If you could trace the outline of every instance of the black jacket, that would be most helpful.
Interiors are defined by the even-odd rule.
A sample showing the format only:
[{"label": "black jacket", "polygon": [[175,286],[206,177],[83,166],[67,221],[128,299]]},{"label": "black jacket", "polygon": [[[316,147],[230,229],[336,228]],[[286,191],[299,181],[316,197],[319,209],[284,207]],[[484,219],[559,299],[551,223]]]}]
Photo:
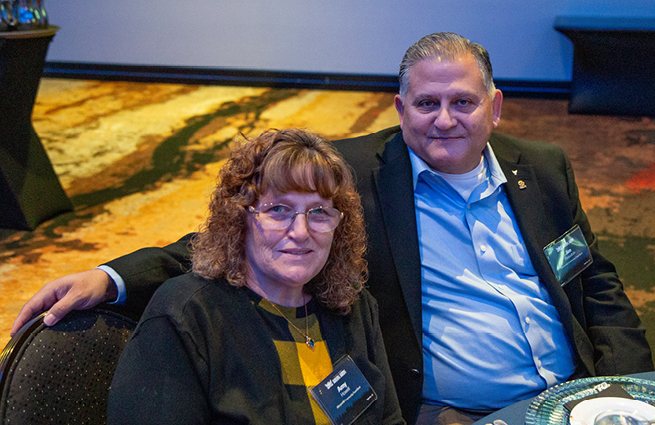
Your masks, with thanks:
[{"label": "black jacket", "polygon": [[[645,337],[645,330],[627,297],[613,265],[599,253],[596,238],[581,207],[571,165],[563,151],[557,146],[539,142],[530,142],[494,133],[489,140],[508,182],[505,189],[534,267],[553,300],[575,353],[580,376],[627,374],[653,370],[651,352]],[[414,207],[411,167],[408,150],[399,127],[393,127],[374,134],[333,142],[355,171],[358,191],[361,195],[368,235],[369,291],[378,300],[381,327],[390,366],[404,418],[410,424],[414,423],[421,399],[423,373],[422,352],[420,256]],[[142,310],[157,285],[188,267],[187,236],[176,243],[163,248],[149,248],[108,263],[126,280],[128,306]],[[553,274],[542,251],[544,247],[570,229],[577,223],[583,231],[593,256],[593,264],[563,288]],[[525,181],[525,189],[519,189],[518,179]]]},{"label": "black jacket", "polygon": [[[304,410],[312,418],[310,406],[292,400],[285,386],[280,356],[268,328],[258,313],[247,288],[230,286],[225,280],[212,281],[188,273],[169,280],[157,290],[121,355],[112,383],[108,403],[108,424],[115,424],[277,424],[302,424],[309,420],[298,417],[297,409]],[[335,314],[316,303],[314,312],[319,321],[321,334],[328,347],[330,358],[334,363],[344,355],[349,354],[378,396],[377,400],[356,419],[355,424],[404,424],[395,394],[378,323],[377,303],[365,290],[347,316]]]}]

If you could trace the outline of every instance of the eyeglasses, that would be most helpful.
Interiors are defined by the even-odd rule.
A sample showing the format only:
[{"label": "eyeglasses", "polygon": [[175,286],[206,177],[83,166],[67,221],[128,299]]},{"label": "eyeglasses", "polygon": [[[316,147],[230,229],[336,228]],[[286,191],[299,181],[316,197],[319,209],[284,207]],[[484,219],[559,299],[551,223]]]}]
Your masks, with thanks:
[{"label": "eyeglasses", "polygon": [[258,210],[251,206],[247,207],[250,213],[256,214],[262,227],[269,230],[286,230],[291,226],[297,215],[304,214],[309,228],[320,233],[329,232],[335,229],[343,217],[343,213],[334,208],[328,207],[318,207],[310,209],[304,212],[299,212],[288,206],[283,204],[262,204]]}]

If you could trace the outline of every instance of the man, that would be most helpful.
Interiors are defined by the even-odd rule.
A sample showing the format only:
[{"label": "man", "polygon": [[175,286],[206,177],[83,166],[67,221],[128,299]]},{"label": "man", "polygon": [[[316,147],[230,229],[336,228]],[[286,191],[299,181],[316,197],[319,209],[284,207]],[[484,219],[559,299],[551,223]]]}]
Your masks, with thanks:
[{"label": "man", "polygon": [[[400,93],[394,98],[401,126],[355,139],[334,142],[355,171],[369,233],[369,289],[380,305],[380,321],[393,377],[405,419],[410,423],[470,423],[494,410],[535,395],[553,385],[576,377],[635,373],[653,369],[650,349],[638,317],[626,296],[612,264],[599,254],[595,237],[580,204],[571,166],[565,154],[554,145],[527,142],[492,133],[500,121],[503,94],[493,86],[491,63],[485,49],[451,32],[428,35],[407,50],[400,67]],[[141,310],[156,286],[170,276],[184,272],[187,263],[186,238],[165,248],[148,248],[110,262],[103,268],[119,282],[125,280],[126,306]],[[116,285],[99,269],[50,282],[28,302],[17,319],[13,331],[29,317],[52,306],[47,320],[50,324],[72,308],[82,308],[117,297]]]}]

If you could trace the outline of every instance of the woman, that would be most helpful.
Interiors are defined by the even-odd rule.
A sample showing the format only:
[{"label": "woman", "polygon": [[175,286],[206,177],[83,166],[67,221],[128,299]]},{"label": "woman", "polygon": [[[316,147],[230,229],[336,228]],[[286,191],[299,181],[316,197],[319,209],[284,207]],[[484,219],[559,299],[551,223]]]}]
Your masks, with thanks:
[{"label": "woman", "polygon": [[166,282],[154,295],[122,355],[109,394],[109,424],[207,424],[212,423],[329,424],[329,418],[309,390],[330,376],[338,361],[348,354],[377,395],[377,400],[367,407],[354,423],[403,423],[387,362],[377,318],[377,304],[363,287],[367,271],[364,255],[365,235],[361,208],[348,165],[325,138],[299,129],[266,132],[259,137],[238,144],[219,174],[219,181],[211,199],[209,218],[192,241],[192,272]]}]

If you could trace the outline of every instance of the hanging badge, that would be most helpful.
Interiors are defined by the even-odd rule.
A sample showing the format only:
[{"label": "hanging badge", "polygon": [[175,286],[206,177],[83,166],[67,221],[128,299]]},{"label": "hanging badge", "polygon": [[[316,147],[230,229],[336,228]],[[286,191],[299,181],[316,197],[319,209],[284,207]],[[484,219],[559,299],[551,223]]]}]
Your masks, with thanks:
[{"label": "hanging badge", "polygon": [[556,277],[562,286],[565,285],[590,265],[593,261],[592,257],[582,231],[577,224],[575,226],[544,248],[544,252],[553,271]]},{"label": "hanging badge", "polygon": [[377,398],[376,393],[350,356],[346,355],[336,363],[331,374],[310,390],[311,393],[328,417],[333,425],[349,425],[357,419]]}]

